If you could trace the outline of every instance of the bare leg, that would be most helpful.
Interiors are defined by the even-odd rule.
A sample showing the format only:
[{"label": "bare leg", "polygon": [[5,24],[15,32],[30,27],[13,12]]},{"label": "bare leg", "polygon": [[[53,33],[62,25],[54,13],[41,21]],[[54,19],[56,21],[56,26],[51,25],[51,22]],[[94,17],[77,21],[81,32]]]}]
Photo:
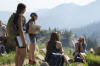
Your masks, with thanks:
[{"label": "bare leg", "polygon": [[85,60],[85,54],[81,53],[79,54],[81,58]]},{"label": "bare leg", "polygon": [[79,53],[77,52],[75,52],[74,57],[74,61],[76,57],[76,55],[77,57]]},{"label": "bare leg", "polygon": [[68,56],[66,55],[64,55],[64,59],[67,65],[69,63],[68,60]]},{"label": "bare leg", "polygon": [[15,61],[15,66],[22,66],[26,55],[26,48],[18,48],[17,46],[16,50]]},{"label": "bare leg", "polygon": [[35,51],[35,47],[36,45],[35,44],[31,44],[30,46],[29,57],[30,60],[35,61],[34,53]]},{"label": "bare leg", "polygon": [[18,47],[16,47],[16,51],[15,60],[15,66],[19,66],[18,65],[19,54]]}]

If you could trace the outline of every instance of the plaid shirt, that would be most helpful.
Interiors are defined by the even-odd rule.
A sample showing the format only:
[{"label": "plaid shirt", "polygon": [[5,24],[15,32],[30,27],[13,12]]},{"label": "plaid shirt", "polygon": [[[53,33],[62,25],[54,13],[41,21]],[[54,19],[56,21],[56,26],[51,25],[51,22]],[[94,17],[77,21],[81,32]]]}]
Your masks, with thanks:
[{"label": "plaid shirt", "polygon": [[5,37],[6,35],[6,30],[5,26],[1,26],[0,29],[0,37]]}]

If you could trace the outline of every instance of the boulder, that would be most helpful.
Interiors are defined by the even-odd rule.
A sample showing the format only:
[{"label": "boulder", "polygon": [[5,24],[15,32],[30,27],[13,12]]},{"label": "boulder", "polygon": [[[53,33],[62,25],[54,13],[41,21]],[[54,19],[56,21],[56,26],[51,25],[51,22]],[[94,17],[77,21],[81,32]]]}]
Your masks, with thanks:
[{"label": "boulder", "polygon": [[50,65],[46,62],[44,62],[39,66],[48,66]]}]

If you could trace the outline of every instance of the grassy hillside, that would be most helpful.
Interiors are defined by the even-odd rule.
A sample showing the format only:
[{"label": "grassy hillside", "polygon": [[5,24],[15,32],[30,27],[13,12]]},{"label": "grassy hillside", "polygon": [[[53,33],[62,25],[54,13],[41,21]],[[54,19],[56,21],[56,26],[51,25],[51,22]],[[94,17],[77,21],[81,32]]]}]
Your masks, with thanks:
[{"label": "grassy hillside", "polygon": [[[87,53],[87,56],[86,59],[87,59],[87,62],[84,65],[83,63],[74,62],[68,65],[65,64],[65,66],[100,66],[100,56],[94,54],[92,54],[89,52]],[[7,65],[7,66],[12,66],[12,64],[14,64],[14,55],[15,55],[15,51],[13,51],[7,54],[3,55],[2,57],[0,57],[0,66],[4,66]],[[73,50],[71,49],[64,48],[64,53],[71,57],[71,58],[73,58],[72,53],[73,53]],[[39,46],[39,49],[40,49],[39,51],[40,51],[39,53],[44,56],[43,52],[41,52],[41,49],[45,48],[45,46],[42,44],[37,45]],[[25,60],[26,64],[24,64],[25,66],[30,66],[28,63],[27,59],[28,59],[28,53],[26,57],[26,60]],[[40,66],[41,63],[43,62],[41,60],[39,60],[40,62],[37,65],[34,65],[34,66]],[[33,66],[32,64],[31,66]],[[37,58],[37,57],[36,57]],[[27,62],[26,61],[27,61]]]}]

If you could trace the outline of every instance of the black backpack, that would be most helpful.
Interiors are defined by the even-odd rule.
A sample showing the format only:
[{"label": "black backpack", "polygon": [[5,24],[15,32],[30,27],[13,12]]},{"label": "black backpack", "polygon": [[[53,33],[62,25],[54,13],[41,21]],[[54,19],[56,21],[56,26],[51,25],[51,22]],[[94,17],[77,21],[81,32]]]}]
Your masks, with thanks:
[{"label": "black backpack", "polygon": [[52,54],[48,55],[48,53],[45,58],[45,59],[50,66],[64,66],[64,55],[60,54],[55,55],[57,54]]}]

